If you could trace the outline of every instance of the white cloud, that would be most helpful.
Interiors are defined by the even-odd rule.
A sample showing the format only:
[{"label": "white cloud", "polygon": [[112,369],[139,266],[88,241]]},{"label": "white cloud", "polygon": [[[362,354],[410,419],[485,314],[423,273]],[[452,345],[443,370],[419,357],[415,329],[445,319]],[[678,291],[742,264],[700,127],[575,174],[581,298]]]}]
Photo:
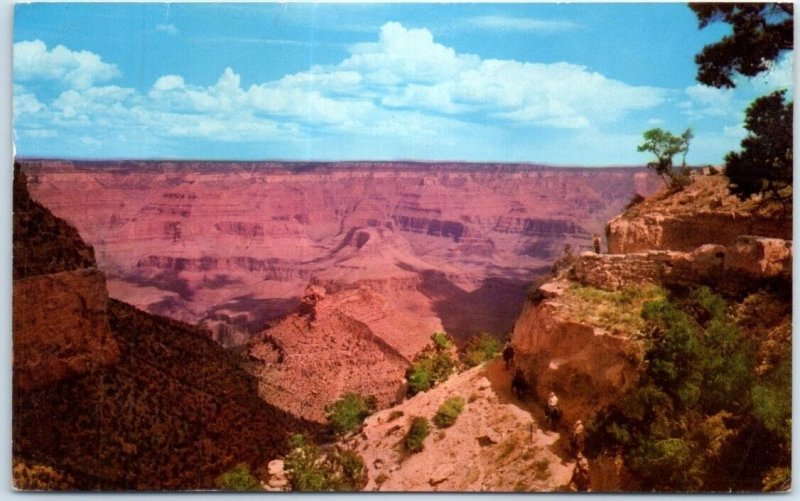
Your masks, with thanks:
[{"label": "white cloud", "polygon": [[[609,126],[631,112],[655,107],[665,101],[668,90],[627,84],[578,65],[562,62],[549,64],[484,58],[459,52],[436,41],[427,29],[410,29],[393,22],[383,25],[376,41],[353,44],[349,55],[336,64],[318,65],[273,81],[253,84],[243,89],[241,76],[227,67],[214,85],[196,86],[175,73],[160,76],[145,93],[116,86],[92,86],[119,73],[114,65],[103,63],[97,55],[82,79],[70,75],[66,65],[32,64],[22,78],[61,78],[76,84],[49,103],[37,107],[36,96],[19,93],[19,108],[37,116],[39,129],[50,123],[77,135],[87,127],[102,127],[101,139],[118,140],[128,131],[156,138],[199,138],[221,142],[310,141],[321,134],[344,140],[349,137],[374,138],[402,141],[385,150],[402,151],[401,146],[430,154],[444,149],[457,156],[465,140],[500,136],[506,126],[590,130]],[[79,54],[62,47],[48,51],[42,42],[34,41],[14,48],[32,60],[35,55],[53,58],[52,54]],[[72,58],[83,62],[91,57]]]},{"label": "white cloud", "polygon": [[44,104],[40,102],[34,94],[29,92],[22,85],[15,84],[13,87],[13,114],[15,119],[26,114],[33,115],[47,108]]},{"label": "white cloud", "polygon": [[733,77],[736,88],[718,88],[697,84],[687,87],[684,91],[686,99],[679,103],[679,107],[686,115],[695,120],[711,117],[725,117],[732,119],[741,120],[749,103],[758,97],[782,89],[786,89],[790,100],[793,89],[793,52],[790,51],[782,56],[779,60],[773,63],[770,70],[754,77],[746,77],[738,74]]},{"label": "white cloud", "polygon": [[495,15],[491,16],[484,16],[474,17],[467,20],[468,24],[474,27],[495,30],[518,31],[541,33],[549,33],[574,30],[580,26],[570,21],[556,20],[546,20],[534,18],[514,17]]},{"label": "white cloud", "polygon": [[178,29],[172,24],[158,24],[155,29],[160,32],[166,33],[172,35],[174,35],[178,33]]},{"label": "white cloud", "polygon": [[789,51],[781,56],[778,60],[771,63],[769,70],[765,72],[750,78],[738,75],[734,79],[735,84],[739,87],[745,88],[762,95],[781,89],[787,89],[789,94],[792,94],[793,84],[793,51]]},{"label": "white cloud", "polygon": [[116,65],[103,62],[100,56],[88,51],[73,51],[61,45],[49,50],[44,42],[37,40],[31,41],[24,41],[15,43],[13,49],[13,65],[14,77],[19,81],[28,81],[36,79],[61,80],[76,88],[85,89],[97,82],[103,82],[121,75]]}]

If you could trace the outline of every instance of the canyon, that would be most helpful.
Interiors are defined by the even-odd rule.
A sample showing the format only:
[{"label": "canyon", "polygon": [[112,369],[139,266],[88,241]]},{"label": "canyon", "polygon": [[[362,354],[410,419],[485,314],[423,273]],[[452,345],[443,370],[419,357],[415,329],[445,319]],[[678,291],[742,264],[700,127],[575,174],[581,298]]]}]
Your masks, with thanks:
[{"label": "canyon", "polygon": [[[789,398],[790,387],[778,379],[791,359],[792,216],[774,201],[753,199],[743,202],[728,194],[726,177],[696,175],[682,191],[666,190],[632,204],[604,227],[612,255],[585,251],[598,222],[562,217],[566,224],[520,222],[497,237],[538,252],[495,251],[508,262],[482,260],[459,246],[467,235],[482,231],[473,218],[459,233],[449,224],[429,222],[423,232],[404,230],[393,216],[381,223],[346,224],[328,236],[301,213],[289,235],[303,235],[305,244],[279,246],[242,242],[232,255],[217,243],[267,237],[263,218],[241,212],[228,223],[185,220],[171,240],[162,233],[144,233],[125,244],[121,233],[93,247],[73,228],[28,196],[27,186],[56,186],[45,178],[64,174],[74,206],[86,206],[103,191],[79,190],[75,183],[131,177],[130,184],[145,186],[164,171],[147,162],[128,175],[122,165],[90,167],[53,163],[25,166],[35,181],[15,171],[14,198],[14,354],[13,485],[23,489],[209,489],[236,465],[248,465],[264,488],[290,489],[288,477],[274,478],[273,466],[290,453],[286,438],[293,433],[306,433],[310,440],[327,440],[322,450],[350,450],[362,460],[365,491],[566,491],[576,462],[565,431],[576,418],[587,422],[590,440],[597,418],[627,400],[641,383],[652,333],[642,312],[649,303],[683,296],[701,284],[725,297],[727,314],[744,335],[753,362],[749,374],[761,399]],[[471,331],[449,328],[457,315],[478,323],[492,310],[513,326],[514,367],[523,373],[530,389],[524,396],[511,392],[511,373],[498,358],[454,374],[413,397],[406,397],[405,372],[434,331],[446,330],[461,342]],[[778,490],[787,488],[788,435],[775,434],[782,422],[729,419],[722,413],[699,417],[703,430],[723,430],[717,441],[734,451],[758,432],[766,448],[745,451],[759,469],[741,467],[733,455],[711,448],[714,463],[732,465],[733,481],[707,475],[708,484],[749,491],[773,476]],[[333,442],[324,428],[328,404],[349,390],[374,397],[378,409],[361,427]],[[592,489],[599,491],[640,490],[644,487],[619,448],[590,455]],[[198,316],[204,327],[144,312],[111,296],[125,291],[137,300],[181,299],[184,313],[211,300],[211,290],[227,309],[214,320]],[[452,427],[436,429],[422,440],[422,451],[411,454],[402,445],[415,417],[431,418],[455,395],[465,406]],[[550,390],[558,393],[564,422],[555,430],[547,430],[541,405]],[[128,231],[167,228],[157,216],[144,222],[131,215]],[[290,252],[313,241],[323,259],[298,259]],[[546,268],[547,274],[526,290],[516,291],[512,281],[529,272],[534,278]],[[267,317],[254,318],[266,301],[288,300]],[[302,271],[306,274],[273,274],[260,262]],[[714,231],[720,218],[741,222],[733,234],[727,226]],[[279,296],[268,285],[285,284],[297,296]],[[177,193],[189,174],[182,171],[168,193]],[[191,187],[208,174],[224,180],[226,172],[196,173]],[[116,205],[133,204],[136,197],[119,193]],[[503,304],[511,292],[522,295],[518,305]],[[89,211],[87,221],[108,221],[96,211]],[[628,186],[638,191],[650,181],[639,179]],[[244,291],[249,279],[252,297],[230,296]],[[635,179],[644,172],[628,171],[620,179]],[[448,264],[446,272],[432,267],[431,262]]]},{"label": "canyon", "polygon": [[312,434],[318,428],[262,401],[256,394],[257,382],[241,368],[241,360],[208,338],[206,330],[147,313],[109,297],[104,276],[97,268],[92,247],[86,245],[75,230],[27,195],[24,173],[16,172],[14,185],[13,282],[13,480],[15,488],[27,490],[112,490],[209,489],[215,478],[241,460],[256,463],[286,451],[285,435],[303,430]]},{"label": "canyon", "polygon": [[298,306],[308,284],[323,286],[330,294],[366,287],[395,305],[398,312],[421,320],[408,328],[411,338],[417,330],[423,343],[434,329],[445,330],[460,341],[483,330],[502,336],[510,332],[530,281],[547,271],[568,244],[575,250],[588,249],[593,235],[636,194],[649,195],[659,187],[659,179],[642,168],[558,168],[524,164],[423,163],[413,162],[284,163],[128,161],[91,162],[21,159],[32,196],[76,228],[95,251],[99,268],[104,272],[110,295],[147,311],[207,327],[222,346],[240,346]]}]

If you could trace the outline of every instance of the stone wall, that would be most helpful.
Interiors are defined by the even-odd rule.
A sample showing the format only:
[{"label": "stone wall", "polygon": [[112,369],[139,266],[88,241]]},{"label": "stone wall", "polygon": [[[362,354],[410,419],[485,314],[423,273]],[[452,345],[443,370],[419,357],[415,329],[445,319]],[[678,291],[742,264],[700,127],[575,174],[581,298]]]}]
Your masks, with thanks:
[{"label": "stone wall", "polygon": [[718,288],[726,293],[735,294],[742,290],[750,289],[762,282],[769,281],[791,282],[792,242],[787,240],[749,236],[740,236],[729,246],[710,244],[702,245],[691,252],[669,251],[652,251],[628,254],[596,254],[587,252],[580,255],[573,266],[576,280],[583,284],[606,290],[616,290],[648,283],[685,287],[704,284]]}]

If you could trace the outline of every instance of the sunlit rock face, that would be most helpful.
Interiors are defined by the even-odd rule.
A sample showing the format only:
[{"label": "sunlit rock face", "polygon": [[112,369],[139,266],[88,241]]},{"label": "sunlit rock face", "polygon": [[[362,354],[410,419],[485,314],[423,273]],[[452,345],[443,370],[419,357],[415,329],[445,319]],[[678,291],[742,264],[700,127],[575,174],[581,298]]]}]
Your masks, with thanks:
[{"label": "sunlit rock face", "polygon": [[[327,164],[168,162],[110,162],[22,161],[32,196],[72,224],[95,250],[100,269],[107,274],[109,294],[148,311],[210,327],[216,339],[226,346],[242,344],[274,319],[294,310],[308,284],[320,284],[333,291],[365,286],[392,302],[399,311],[423,317],[427,326],[431,317],[459,340],[484,329],[502,335],[509,331],[522,303],[526,284],[548,268],[568,243],[575,250],[588,249],[593,235],[637,193],[647,196],[661,183],[641,168],[551,168],[529,165],[438,163],[345,163]],[[418,333],[425,340],[431,332]]]}]

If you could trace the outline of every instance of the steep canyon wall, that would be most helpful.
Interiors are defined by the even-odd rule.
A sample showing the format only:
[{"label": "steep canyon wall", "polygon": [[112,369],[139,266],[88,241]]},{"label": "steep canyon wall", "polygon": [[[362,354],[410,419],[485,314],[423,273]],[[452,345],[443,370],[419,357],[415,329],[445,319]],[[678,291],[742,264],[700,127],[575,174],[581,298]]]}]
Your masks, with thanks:
[{"label": "steep canyon wall", "polygon": [[497,164],[351,163],[78,162],[22,160],[32,196],[71,223],[94,248],[100,269],[106,273],[110,294],[146,310],[210,327],[224,345],[240,345],[270,321],[296,307],[308,283],[324,285],[328,291],[368,286],[429,325],[434,320],[459,339],[484,329],[500,334],[508,332],[523,300],[525,285],[548,268],[568,243],[575,249],[587,248],[593,235],[636,194],[648,195],[658,187],[659,180],[640,168],[586,169]]}]

